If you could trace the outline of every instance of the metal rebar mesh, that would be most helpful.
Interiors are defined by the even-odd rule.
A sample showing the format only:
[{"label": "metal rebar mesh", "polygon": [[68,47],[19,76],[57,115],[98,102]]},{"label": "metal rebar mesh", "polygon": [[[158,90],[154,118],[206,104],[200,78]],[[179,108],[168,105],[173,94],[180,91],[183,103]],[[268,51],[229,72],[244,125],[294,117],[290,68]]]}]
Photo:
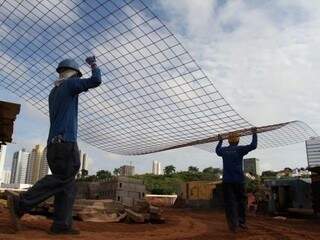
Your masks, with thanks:
[{"label": "metal rebar mesh", "polygon": [[[86,56],[95,54],[103,75],[103,82],[100,87],[80,95],[79,118],[79,137],[84,141],[106,151],[124,154],[141,154],[158,151],[201,139],[206,139],[222,132],[227,132],[252,127],[250,123],[241,117],[226,101],[190,55],[177,39],[151,10],[140,0],[129,0],[51,1],[47,0],[41,1],[27,0],[23,1],[0,1],[0,41],[0,86],[22,97],[44,113],[48,114],[47,97],[57,77],[55,70],[58,62],[65,58],[73,58],[81,64]],[[293,139],[300,141],[316,133],[310,132],[307,126],[294,124],[289,131],[279,130],[268,133],[260,141],[260,145],[273,146],[291,143]],[[85,76],[90,76],[89,68],[82,64],[81,68]],[[288,142],[278,141],[280,136]]]},{"label": "metal rebar mesh", "polygon": [[[266,127],[261,129],[263,130],[258,134],[258,148],[261,149],[271,148],[284,146],[297,143],[302,142],[308,139],[312,136],[316,136],[317,135],[312,128],[303,122],[299,121],[290,122]],[[240,145],[246,145],[251,143],[252,139],[252,133],[248,131],[243,131],[243,134],[241,134]],[[214,151],[217,143],[210,142],[197,145],[201,149],[209,151]],[[227,145],[227,141],[224,141],[224,146]]]}]

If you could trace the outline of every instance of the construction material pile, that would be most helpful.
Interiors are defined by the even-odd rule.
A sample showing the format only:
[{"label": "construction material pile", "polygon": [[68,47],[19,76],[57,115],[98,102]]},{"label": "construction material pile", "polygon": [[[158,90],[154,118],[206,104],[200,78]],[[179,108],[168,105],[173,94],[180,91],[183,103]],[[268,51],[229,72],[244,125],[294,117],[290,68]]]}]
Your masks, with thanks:
[{"label": "construction material pile", "polygon": [[[128,207],[116,201],[107,199],[101,200],[95,200],[77,199],[73,207],[73,217],[81,221],[88,222],[104,222],[108,223],[115,222],[138,223],[164,223],[165,221],[162,215],[163,211],[158,207],[153,206],[144,200],[136,201],[133,207]],[[33,214],[37,214],[50,216],[53,212],[53,201],[49,200],[38,207],[33,211]]]},{"label": "construction material pile", "polygon": [[[0,144],[3,143],[8,143],[12,142],[12,138],[14,123],[17,114],[19,114],[20,110],[20,106],[21,105],[12,103],[1,101],[0,102]],[[0,149],[1,151],[1,147],[0,145]]]}]

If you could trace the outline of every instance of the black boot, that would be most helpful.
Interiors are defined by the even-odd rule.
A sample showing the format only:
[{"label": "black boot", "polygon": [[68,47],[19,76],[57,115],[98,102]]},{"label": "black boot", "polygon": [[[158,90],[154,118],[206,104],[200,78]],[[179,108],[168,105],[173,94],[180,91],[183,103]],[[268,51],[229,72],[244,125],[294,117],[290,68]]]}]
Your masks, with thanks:
[{"label": "black boot", "polygon": [[20,220],[23,215],[23,213],[20,208],[19,206],[20,200],[19,194],[12,191],[8,191],[8,190],[4,193],[6,193],[7,199],[7,204],[10,214],[10,218],[15,231],[19,231],[21,229]]},{"label": "black boot", "polygon": [[239,225],[239,229],[240,228],[243,230],[248,230],[248,228],[246,224],[244,223],[240,223]]},{"label": "black boot", "polygon": [[80,231],[72,228],[68,229],[59,229],[52,226],[51,227],[49,233],[51,235],[79,235],[80,233]]}]

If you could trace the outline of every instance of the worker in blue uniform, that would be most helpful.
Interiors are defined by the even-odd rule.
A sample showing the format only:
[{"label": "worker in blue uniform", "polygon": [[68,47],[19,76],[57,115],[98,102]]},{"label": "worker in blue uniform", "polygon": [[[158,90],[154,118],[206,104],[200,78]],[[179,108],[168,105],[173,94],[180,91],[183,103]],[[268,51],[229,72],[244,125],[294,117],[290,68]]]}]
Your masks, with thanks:
[{"label": "worker in blue uniform", "polygon": [[243,157],[251,151],[257,148],[257,128],[252,128],[253,137],[251,144],[243,146],[238,146],[240,138],[239,134],[235,133],[229,134],[228,138],[229,146],[222,147],[223,140],[221,136],[218,136],[219,142],[216,148],[216,154],[223,158],[223,188],[225,207],[225,211],[228,225],[231,232],[237,232],[238,229],[247,229],[246,220],[246,203],[245,182],[245,178],[243,170]]},{"label": "worker in blue uniform", "polygon": [[49,105],[50,127],[47,143],[47,159],[52,175],[48,175],[38,181],[26,192],[20,195],[7,191],[7,199],[12,221],[18,231],[20,226],[19,221],[23,214],[29,211],[36,206],[50,197],[54,196],[54,219],[49,233],[54,234],[79,234],[79,231],[73,228],[72,221],[72,210],[76,194],[75,177],[79,170],[80,166],[80,157],[77,142],[78,114],[78,97],[80,93],[85,92],[92,88],[98,87],[101,83],[101,74],[100,70],[97,66],[95,57],[93,56],[86,59],[92,70],[92,76],[89,78],[81,78],[82,74],[77,63],[72,59],[66,59],[60,62],[56,70],[59,74],[59,79],[54,82],[54,86],[49,95]]}]

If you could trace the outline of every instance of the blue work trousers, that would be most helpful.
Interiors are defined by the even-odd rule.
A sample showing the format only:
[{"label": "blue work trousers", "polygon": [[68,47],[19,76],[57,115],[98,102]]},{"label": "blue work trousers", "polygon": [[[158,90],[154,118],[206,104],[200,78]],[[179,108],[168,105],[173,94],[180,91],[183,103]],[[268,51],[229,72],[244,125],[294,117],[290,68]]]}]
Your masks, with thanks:
[{"label": "blue work trousers", "polygon": [[51,197],[54,196],[54,219],[52,227],[58,230],[72,229],[72,210],[76,194],[76,190],[75,177],[79,170],[80,166],[80,158],[77,143],[71,142],[62,142],[60,143],[52,143],[47,146],[47,159],[49,167],[53,175],[47,175],[34,184],[34,186],[21,196],[19,205],[22,212],[27,212],[42,202]]}]

